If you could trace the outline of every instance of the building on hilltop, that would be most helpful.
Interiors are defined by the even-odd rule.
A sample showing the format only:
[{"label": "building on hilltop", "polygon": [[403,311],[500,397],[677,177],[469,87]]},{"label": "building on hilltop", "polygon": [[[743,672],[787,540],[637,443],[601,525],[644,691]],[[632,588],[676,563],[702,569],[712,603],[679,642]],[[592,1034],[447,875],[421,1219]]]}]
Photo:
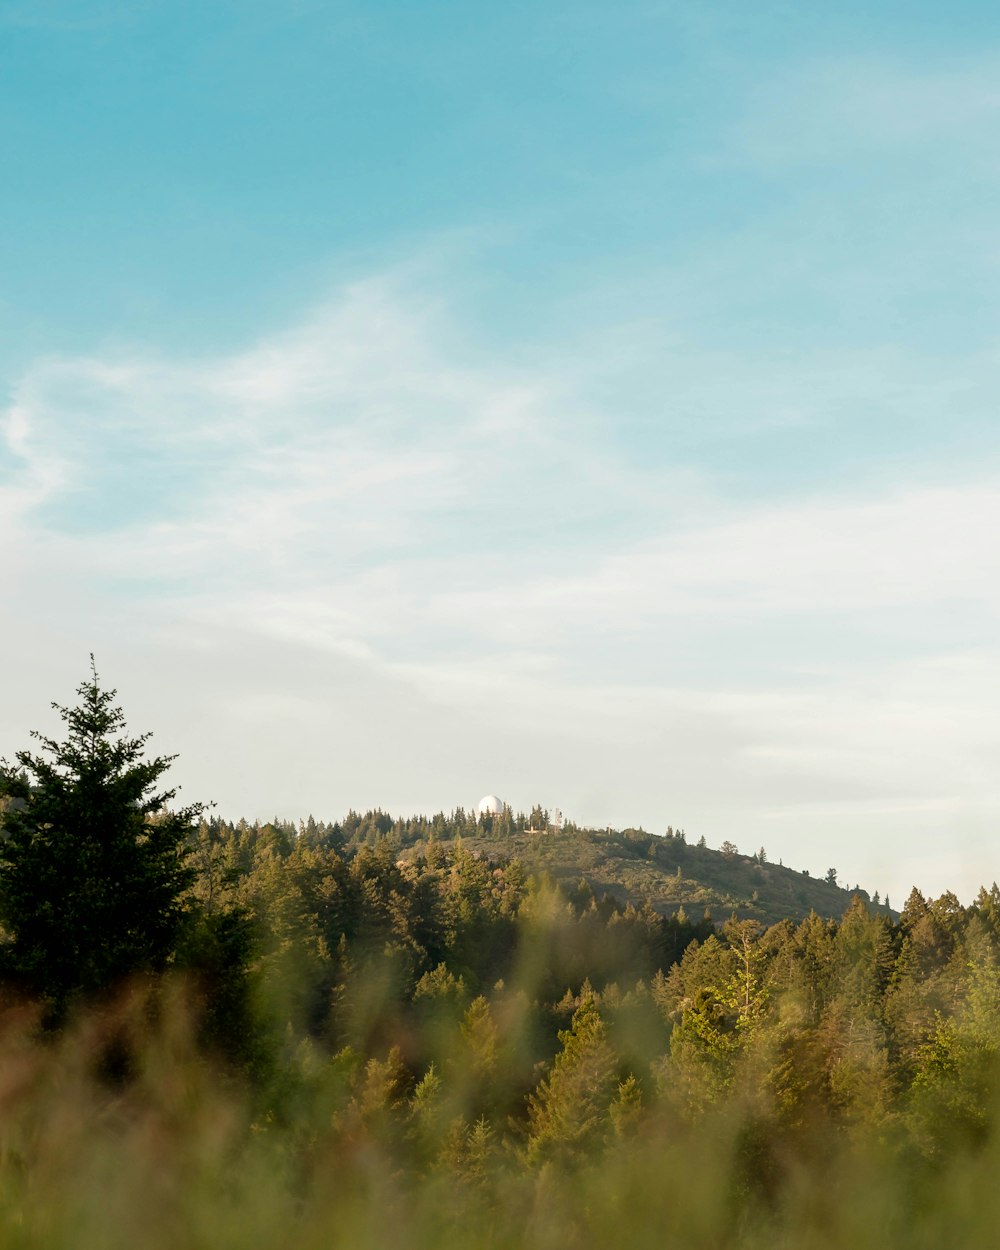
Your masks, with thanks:
[{"label": "building on hilltop", "polygon": [[478,815],[482,817],[487,815],[492,816],[502,815],[508,806],[497,796],[493,794],[488,794],[478,803]]},{"label": "building on hilltop", "polygon": [[[564,826],[564,817],[560,809],[555,809],[550,816],[548,810],[536,805],[527,818],[521,817],[524,832],[530,834],[560,833]],[[510,805],[494,794],[489,794],[481,799],[477,807],[477,819],[481,822],[500,818],[500,825],[491,825],[493,829],[503,828],[506,819],[507,832],[514,832],[513,815]]]}]

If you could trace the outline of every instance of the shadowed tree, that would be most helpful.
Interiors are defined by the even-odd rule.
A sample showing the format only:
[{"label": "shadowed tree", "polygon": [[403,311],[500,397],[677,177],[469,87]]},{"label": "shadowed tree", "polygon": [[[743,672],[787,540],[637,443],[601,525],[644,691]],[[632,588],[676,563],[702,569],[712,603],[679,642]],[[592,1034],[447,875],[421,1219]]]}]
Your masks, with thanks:
[{"label": "shadowed tree", "polygon": [[50,1002],[58,1014],[76,996],[96,993],[135,973],[165,969],[176,949],[187,910],[186,896],[195,873],[188,863],[188,842],[204,809],[200,804],[168,810],[176,791],[157,788],[174,757],[143,758],[149,735],[126,737],[123,711],[114,705],[115,691],[102,690],[92,658],[90,678],[79,687],[80,704],[72,709],[53,704],[68,729],[64,742],[33,733],[42,752],[20,751],[0,769],[0,794],[8,799],[0,844],[0,917],[8,939],[0,951],[3,973]]}]

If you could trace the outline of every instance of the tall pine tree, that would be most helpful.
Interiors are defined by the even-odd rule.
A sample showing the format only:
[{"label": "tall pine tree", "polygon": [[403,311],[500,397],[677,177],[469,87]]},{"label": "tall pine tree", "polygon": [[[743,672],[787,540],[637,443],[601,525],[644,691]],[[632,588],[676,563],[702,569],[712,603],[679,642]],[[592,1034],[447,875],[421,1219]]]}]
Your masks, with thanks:
[{"label": "tall pine tree", "polygon": [[8,799],[0,830],[0,917],[7,940],[0,949],[0,970],[32,993],[47,999],[59,1012],[74,998],[108,989],[134,973],[160,971],[168,965],[179,940],[194,870],[188,864],[188,839],[204,808],[200,803],[170,811],[176,790],[157,788],[174,757],[144,758],[149,733],[136,738],[126,736],[124,715],[114,702],[116,691],[102,690],[92,657],[90,678],[78,688],[79,705],[73,709],[54,704],[68,730],[62,742],[34,733],[42,752],[21,751],[0,766],[0,795]]}]

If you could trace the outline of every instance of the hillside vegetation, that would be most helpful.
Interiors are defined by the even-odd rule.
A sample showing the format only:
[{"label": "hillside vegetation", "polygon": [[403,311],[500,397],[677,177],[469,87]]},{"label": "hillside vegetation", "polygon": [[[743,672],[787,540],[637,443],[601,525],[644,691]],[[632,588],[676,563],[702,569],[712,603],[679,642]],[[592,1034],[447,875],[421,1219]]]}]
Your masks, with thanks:
[{"label": "hillside vegetation", "polygon": [[61,709],[70,734],[0,773],[0,1052],[0,1249],[307,1250],[593,1250],[610,1245],[730,1250],[914,1250],[993,1243],[1000,1208],[994,1192],[1000,1156],[1000,890],[995,885],[965,906],[950,892],[929,901],[914,889],[898,917],[854,894],[841,918],[690,917],[665,896],[658,907],[645,883],[661,877],[760,907],[746,883],[787,880],[765,862],[634,831],[534,833],[545,813],[478,822],[465,813],[397,822],[379,811],[332,824],[209,820],[198,806],[171,813],[157,782],[169,760],[143,760],[145,738],[123,738],[122,717],[92,676],[81,709]]},{"label": "hillside vegetation", "polygon": [[[501,851],[518,858],[529,872],[544,872],[569,886],[582,878],[597,897],[607,893],[620,901],[639,905],[648,900],[659,911],[675,911],[682,907],[688,915],[701,916],[705,910],[719,923],[733,914],[770,924],[786,918],[801,919],[812,911],[824,917],[840,917],[856,892],[870,905],[870,894],[858,886],[849,891],[832,881],[818,879],[754,855],[688,844],[680,833],[657,836],[635,829],[596,831],[573,827],[541,833],[513,832],[503,838]],[[497,850],[495,836],[469,838],[467,846],[488,854]]]},{"label": "hillside vegetation", "polygon": [[772,924],[784,919],[801,919],[813,912],[828,919],[841,916],[857,893],[871,910],[892,914],[887,902],[857,885],[850,889],[837,883],[833,868],[822,879],[769,860],[762,849],[746,855],[727,842],[718,850],[688,842],[684,832],[670,828],[661,837],[639,829],[593,830],[570,823],[559,829],[551,825],[548,812],[536,806],[530,815],[510,813],[478,818],[460,809],[450,814],[396,820],[379,811],[349,815],[343,822],[322,827],[327,837],[348,849],[381,843],[394,849],[405,862],[414,863],[436,843],[460,842],[469,851],[498,863],[515,858],[528,874],[543,874],[573,892],[583,886],[597,898],[608,897],[638,906],[648,903],[661,913],[678,912],[699,920],[707,913],[718,925],[734,914]]}]

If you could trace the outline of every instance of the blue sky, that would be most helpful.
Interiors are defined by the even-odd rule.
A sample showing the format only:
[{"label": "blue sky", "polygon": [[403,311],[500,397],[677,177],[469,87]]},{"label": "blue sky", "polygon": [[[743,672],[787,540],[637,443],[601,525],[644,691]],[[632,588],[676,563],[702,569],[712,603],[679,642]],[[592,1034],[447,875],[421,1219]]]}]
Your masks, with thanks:
[{"label": "blue sky", "polygon": [[226,815],[336,817],[350,806],[406,812],[469,804],[491,789],[521,808],[540,800],[585,823],[673,825],[848,881],[902,899],[911,884],[968,895],[997,874],[1000,528],[998,395],[1000,15],[988,5],[505,4],[0,0],[0,634],[11,663],[0,704],[0,754],[11,754],[83,677],[91,649],[137,728],[153,727],[189,797],[215,798]]}]

